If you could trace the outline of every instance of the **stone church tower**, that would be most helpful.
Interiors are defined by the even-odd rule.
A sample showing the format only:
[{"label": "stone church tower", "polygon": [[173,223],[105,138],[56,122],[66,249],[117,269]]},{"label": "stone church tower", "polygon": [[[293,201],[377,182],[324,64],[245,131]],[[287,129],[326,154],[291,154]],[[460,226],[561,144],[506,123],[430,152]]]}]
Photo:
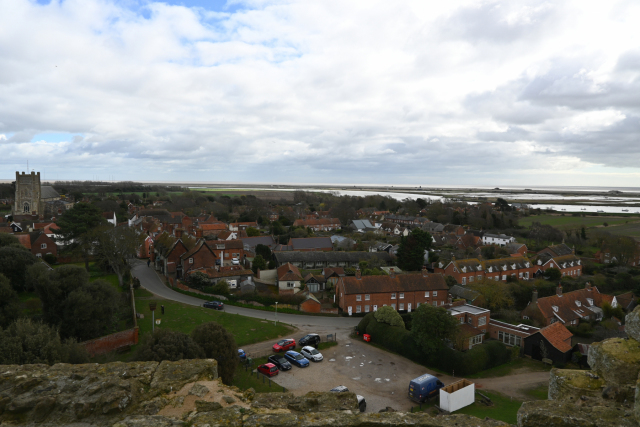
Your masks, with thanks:
[{"label": "stone church tower", "polygon": [[16,184],[15,203],[13,209],[13,214],[14,218],[17,216],[37,215],[42,217],[44,208],[41,198],[41,189],[40,172],[32,172],[29,174],[16,172]]}]

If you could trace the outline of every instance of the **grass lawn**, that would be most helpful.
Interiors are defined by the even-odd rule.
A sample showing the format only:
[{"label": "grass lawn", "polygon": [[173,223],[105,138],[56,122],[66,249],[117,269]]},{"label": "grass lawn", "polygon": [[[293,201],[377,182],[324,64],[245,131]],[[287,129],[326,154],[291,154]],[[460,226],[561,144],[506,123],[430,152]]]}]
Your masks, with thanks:
[{"label": "grass lawn", "polygon": [[631,223],[627,224],[613,226],[608,226],[610,227],[603,228],[603,230],[611,233],[617,235],[627,236],[631,237],[640,238],[640,223]]},{"label": "grass lawn", "polygon": [[[152,329],[152,316],[149,306],[150,301],[158,304],[155,314],[155,319],[161,319],[161,323],[157,328],[166,328],[183,332],[188,334],[198,325],[211,321],[219,323],[234,335],[238,346],[250,344],[280,337],[290,333],[290,328],[280,322],[276,327],[272,322],[238,315],[201,307],[192,306],[168,300],[152,298],[136,298],[136,311],[144,315],[144,319],[138,319],[141,337],[150,333]],[[165,315],[161,315],[160,306],[165,305]]]},{"label": "grass lawn", "polygon": [[510,424],[517,424],[517,412],[521,406],[522,401],[510,398],[499,393],[486,391],[482,390],[482,394],[489,397],[493,401],[493,406],[487,406],[481,402],[481,397],[476,392],[476,402],[453,413],[456,414],[465,414],[474,416],[483,419],[487,417],[506,422]]},{"label": "grass lawn", "polygon": [[518,222],[521,226],[529,227],[534,222],[538,222],[544,225],[549,225],[561,229],[578,229],[584,226],[587,228],[602,225],[606,222],[609,226],[616,225],[622,225],[626,223],[631,223],[640,219],[636,217],[622,217],[616,216],[612,217],[606,216],[598,216],[574,217],[569,214],[564,216],[558,215],[534,215],[527,217],[520,218]]},{"label": "grass lawn", "polygon": [[[100,279],[104,280],[111,284],[117,292],[123,292],[123,289],[119,285],[117,275],[113,274],[106,274],[99,268],[95,262],[90,262],[88,271],[90,276],[90,282]],[[78,266],[84,268],[85,266],[84,262],[78,262],[80,263],[58,264],[51,266],[55,269],[65,265],[73,265]]]},{"label": "grass lawn", "polygon": [[512,361],[487,370],[471,375],[466,376],[466,378],[486,378],[507,376],[512,374],[514,370],[518,370],[520,369],[530,371],[550,371],[551,367],[540,362],[526,358],[518,358]]},{"label": "grass lawn", "polygon": [[526,394],[535,400],[547,400],[548,398],[548,386],[546,385],[542,385],[540,386],[526,391]]}]

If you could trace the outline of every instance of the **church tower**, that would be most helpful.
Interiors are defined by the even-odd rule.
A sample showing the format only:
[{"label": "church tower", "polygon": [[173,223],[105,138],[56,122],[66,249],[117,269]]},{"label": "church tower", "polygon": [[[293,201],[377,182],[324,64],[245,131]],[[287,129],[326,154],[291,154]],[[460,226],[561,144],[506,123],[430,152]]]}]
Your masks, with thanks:
[{"label": "church tower", "polygon": [[16,184],[15,203],[13,207],[13,217],[22,216],[43,215],[43,207],[41,201],[41,189],[40,172],[32,172],[29,174],[16,172]]}]

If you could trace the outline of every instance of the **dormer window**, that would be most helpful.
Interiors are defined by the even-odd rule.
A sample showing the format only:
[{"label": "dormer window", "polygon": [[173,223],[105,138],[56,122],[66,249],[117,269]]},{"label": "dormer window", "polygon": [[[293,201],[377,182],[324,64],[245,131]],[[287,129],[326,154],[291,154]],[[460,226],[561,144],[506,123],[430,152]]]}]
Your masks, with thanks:
[{"label": "dormer window", "polygon": [[581,265],[581,260],[578,260],[577,263],[577,265]]},{"label": "dormer window", "polygon": [[503,271],[506,271],[507,269],[507,265],[503,265]]},{"label": "dormer window", "polygon": [[488,267],[488,272],[491,273],[492,271],[492,267]]},{"label": "dormer window", "polygon": [[537,263],[538,265],[542,265],[542,261],[540,260],[538,260]]},{"label": "dormer window", "polygon": [[443,263],[441,262],[439,262],[439,268],[443,268]]},{"label": "dormer window", "polygon": [[530,263],[528,262],[526,262],[525,265],[526,268],[529,268],[530,267]]},{"label": "dormer window", "polygon": [[512,269],[516,269],[516,264],[513,264],[512,267]]},{"label": "dormer window", "polygon": [[593,306],[593,299],[589,298],[587,298],[587,300],[590,306]]},{"label": "dormer window", "polygon": [[581,306],[581,302],[577,300],[576,299],[575,303],[579,308]]},{"label": "dormer window", "polygon": [[558,312],[558,307],[556,306],[552,306],[554,312]]},{"label": "dormer window", "polygon": [[478,271],[482,271],[482,266],[480,265],[478,265],[477,268]]},{"label": "dormer window", "polygon": [[466,273],[466,267],[462,267],[462,272],[465,273]]}]

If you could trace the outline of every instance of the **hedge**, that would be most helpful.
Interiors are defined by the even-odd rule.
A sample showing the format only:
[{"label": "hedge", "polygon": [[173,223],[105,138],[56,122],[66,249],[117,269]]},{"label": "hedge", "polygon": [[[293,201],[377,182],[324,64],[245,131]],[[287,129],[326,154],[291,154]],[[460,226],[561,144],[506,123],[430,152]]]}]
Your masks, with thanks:
[{"label": "hedge", "polygon": [[446,347],[442,348],[430,357],[427,357],[414,340],[410,331],[400,327],[396,327],[383,323],[377,322],[372,313],[368,313],[358,325],[358,331],[362,334],[366,333],[370,335],[374,343],[381,345],[391,351],[399,353],[411,360],[422,365],[440,370],[447,373],[454,373],[458,376],[470,375],[509,362],[513,353],[500,341],[489,341],[473,347],[470,351],[462,352]]}]

